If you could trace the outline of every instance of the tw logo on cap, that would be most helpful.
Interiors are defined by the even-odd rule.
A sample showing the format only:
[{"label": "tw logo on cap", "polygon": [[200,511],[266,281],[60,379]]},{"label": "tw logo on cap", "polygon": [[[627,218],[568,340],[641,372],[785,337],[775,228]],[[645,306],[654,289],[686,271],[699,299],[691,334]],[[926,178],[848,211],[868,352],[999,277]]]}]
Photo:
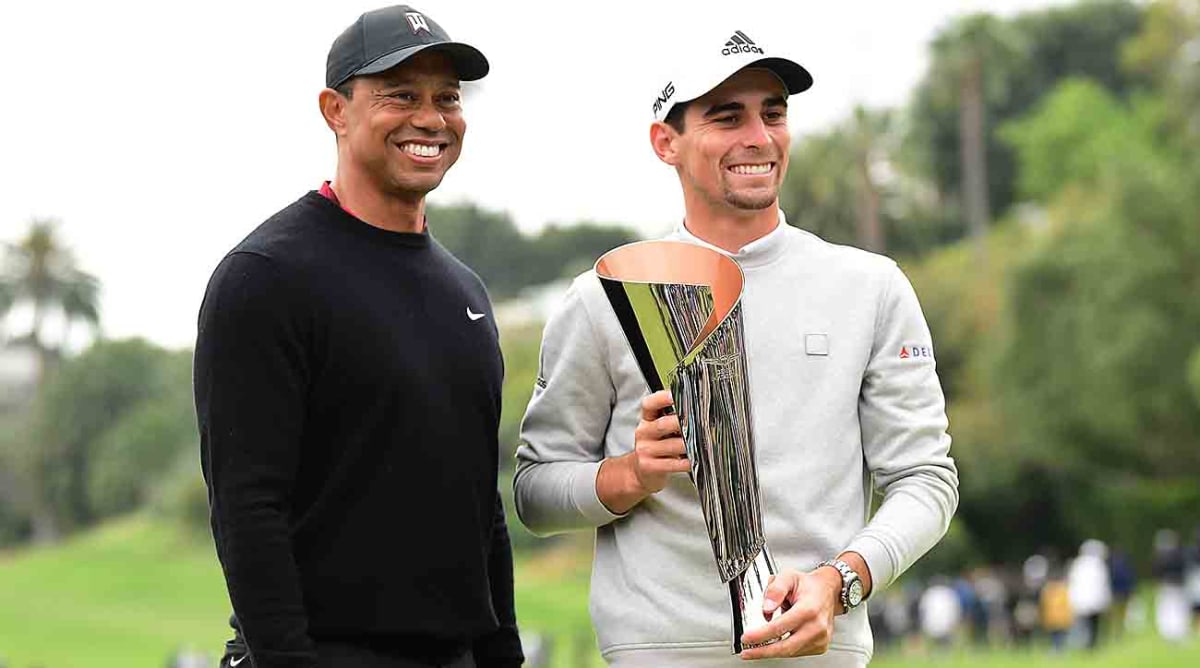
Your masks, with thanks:
[{"label": "tw logo on cap", "polygon": [[763,49],[756,45],[754,41],[743,32],[738,29],[725,44],[721,55],[728,55],[740,53],[751,53],[764,54]]},{"label": "tw logo on cap", "polygon": [[419,34],[422,29],[428,34],[432,34],[428,24],[424,16],[417,12],[407,12],[405,16],[409,24],[413,34]]}]

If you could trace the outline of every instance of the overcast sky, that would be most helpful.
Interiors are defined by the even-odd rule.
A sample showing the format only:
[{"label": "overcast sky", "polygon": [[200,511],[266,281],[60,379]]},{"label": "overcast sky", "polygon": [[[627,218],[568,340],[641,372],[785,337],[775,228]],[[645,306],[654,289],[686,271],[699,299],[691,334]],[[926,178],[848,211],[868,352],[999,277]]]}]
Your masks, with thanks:
[{"label": "overcast sky", "polygon": [[[0,149],[0,240],[15,241],[32,217],[57,217],[83,268],[103,281],[102,326],[109,337],[140,335],[170,347],[192,345],[195,317],[209,274],[224,253],[266,217],[332,175],[335,157],[332,137],[320,118],[316,102],[329,43],[360,14],[381,2],[269,0],[12,2],[0,9],[0,71],[5,88]],[[837,122],[855,105],[902,105],[925,69],[927,41],[955,14],[977,9],[1003,14],[1050,4],[1047,0],[983,0],[710,2],[678,0],[604,3],[424,0],[414,7],[434,17],[454,38],[478,46],[492,62],[492,74],[465,92],[466,135],[462,157],[430,199],[434,203],[469,201],[510,213],[521,229],[535,230],[549,222],[604,221],[627,223],[646,235],[664,232],[683,211],[675,177],[652,154],[647,139],[651,100],[662,75],[662,55],[687,35],[739,29],[773,52],[785,52],[809,68],[816,85],[789,105],[794,138]]]}]

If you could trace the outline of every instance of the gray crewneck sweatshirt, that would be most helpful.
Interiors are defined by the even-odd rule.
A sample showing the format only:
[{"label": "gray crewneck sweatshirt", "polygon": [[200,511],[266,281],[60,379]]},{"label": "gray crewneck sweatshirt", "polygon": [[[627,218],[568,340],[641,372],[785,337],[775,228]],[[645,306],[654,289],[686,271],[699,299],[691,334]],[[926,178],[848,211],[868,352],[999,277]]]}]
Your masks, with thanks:
[{"label": "gray crewneck sweatshirt", "polygon": [[[745,271],[743,310],[756,450],[767,543],[780,567],[806,571],[848,549],[860,553],[870,569],[876,592],[885,587],[942,537],[958,504],[957,471],[951,456],[943,396],[936,373],[930,334],[912,287],[895,263],[882,256],[832,244],[785,224],[732,254]],[[727,589],[718,576],[694,486],[685,473],[673,475],[666,488],[619,517],[599,502],[594,484],[601,460],[631,452],[642,398],[649,392],[593,271],[577,277],[544,331],[538,382],[523,421],[514,488],[518,513],[529,529],[540,535],[579,529],[596,529],[590,608],[601,651],[611,665],[635,667],[686,665],[692,668],[746,665],[729,651],[730,615]],[[835,619],[835,636],[823,666],[863,666],[872,654],[872,642],[865,606]],[[868,523],[872,482],[884,498]],[[707,245],[681,226],[670,238]],[[769,664],[809,666],[804,659]]]}]

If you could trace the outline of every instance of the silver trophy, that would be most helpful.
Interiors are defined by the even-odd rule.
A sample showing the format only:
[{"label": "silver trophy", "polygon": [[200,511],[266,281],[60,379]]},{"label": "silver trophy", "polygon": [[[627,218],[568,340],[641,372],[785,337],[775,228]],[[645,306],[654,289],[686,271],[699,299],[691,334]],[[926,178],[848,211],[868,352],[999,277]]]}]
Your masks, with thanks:
[{"label": "silver trophy", "polygon": [[765,544],[755,461],[740,298],[744,280],[740,266],[725,254],[699,245],[670,241],[649,241],[624,245],[601,256],[594,268],[651,392],[670,387],[690,463],[690,476],[697,489],[718,572],[729,588],[732,617],[732,653],[740,653],[742,632],[767,624],[762,611],[764,591],[777,568]]}]

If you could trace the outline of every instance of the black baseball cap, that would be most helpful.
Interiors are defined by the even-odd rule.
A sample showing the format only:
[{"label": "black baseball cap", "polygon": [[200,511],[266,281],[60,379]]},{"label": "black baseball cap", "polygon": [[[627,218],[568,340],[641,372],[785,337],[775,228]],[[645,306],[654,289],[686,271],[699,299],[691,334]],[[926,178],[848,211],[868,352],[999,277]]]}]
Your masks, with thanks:
[{"label": "black baseball cap", "polygon": [[327,58],[326,87],[334,88],[355,76],[379,73],[396,66],[417,53],[433,48],[447,55],[451,61],[461,81],[471,81],[483,78],[489,72],[489,64],[482,52],[468,44],[452,41],[447,33],[430,17],[406,5],[396,5],[364,13],[333,42]]}]

